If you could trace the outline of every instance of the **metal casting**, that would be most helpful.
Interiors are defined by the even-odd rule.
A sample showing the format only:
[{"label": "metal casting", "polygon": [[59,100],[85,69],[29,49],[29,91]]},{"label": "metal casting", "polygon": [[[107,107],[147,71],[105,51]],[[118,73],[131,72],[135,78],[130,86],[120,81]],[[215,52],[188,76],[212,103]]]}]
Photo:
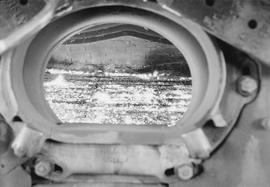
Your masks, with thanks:
[{"label": "metal casting", "polygon": [[[189,1],[159,0],[101,0],[46,0],[28,1],[0,0],[0,158],[0,187],[53,187],[74,186],[78,187],[93,186],[149,186],[256,186],[268,186],[270,169],[268,162],[270,153],[267,147],[270,141],[269,136],[269,54],[270,43],[268,39],[269,33],[269,2],[262,0],[255,1],[235,0],[222,1],[208,0]],[[131,36],[173,45],[182,53],[190,69],[192,80],[192,100],[181,120],[177,121],[176,125],[167,127],[147,126],[101,124],[64,123],[57,117],[45,99],[43,88],[43,77],[53,50],[61,44],[77,45],[83,42],[95,42],[121,36]],[[80,31],[104,24],[118,24],[112,26],[75,35]],[[77,37],[74,44],[67,39],[73,36]],[[150,29],[149,33],[134,26]]]}]

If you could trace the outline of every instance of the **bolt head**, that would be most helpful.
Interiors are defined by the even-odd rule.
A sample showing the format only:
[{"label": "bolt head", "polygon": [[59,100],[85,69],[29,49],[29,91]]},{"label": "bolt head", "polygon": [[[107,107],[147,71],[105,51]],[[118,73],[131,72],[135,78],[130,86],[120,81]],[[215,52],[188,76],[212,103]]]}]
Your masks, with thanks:
[{"label": "bolt head", "polygon": [[49,161],[39,161],[35,166],[35,172],[38,176],[42,176],[42,177],[46,176],[50,173],[52,169],[51,164]]},{"label": "bolt head", "polygon": [[256,80],[251,77],[247,76],[242,76],[238,81],[238,90],[241,95],[245,96],[249,96],[253,94],[258,89],[258,85],[256,81]]},{"label": "bolt head", "polygon": [[196,174],[197,173],[193,164],[186,164],[182,165],[176,168],[176,172],[179,178],[179,179],[184,180],[189,180],[195,176]]},{"label": "bolt head", "polygon": [[262,119],[260,124],[262,128],[266,130],[270,130],[270,119],[269,118],[266,118]]}]

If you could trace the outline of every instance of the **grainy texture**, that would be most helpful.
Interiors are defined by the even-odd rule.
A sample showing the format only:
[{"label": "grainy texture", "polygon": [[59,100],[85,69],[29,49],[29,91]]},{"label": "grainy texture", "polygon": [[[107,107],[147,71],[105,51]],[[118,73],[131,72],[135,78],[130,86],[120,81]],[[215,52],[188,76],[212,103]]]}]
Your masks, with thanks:
[{"label": "grainy texture", "polygon": [[177,120],[181,119],[184,113],[187,109],[191,99],[191,79],[188,66],[183,56],[173,45],[155,42],[140,38],[128,36],[123,36],[105,40],[88,43],[84,43],[64,44],[55,49],[46,70],[44,84],[45,96],[50,106],[62,122],[83,123],[112,124],[145,125],[174,125]]}]

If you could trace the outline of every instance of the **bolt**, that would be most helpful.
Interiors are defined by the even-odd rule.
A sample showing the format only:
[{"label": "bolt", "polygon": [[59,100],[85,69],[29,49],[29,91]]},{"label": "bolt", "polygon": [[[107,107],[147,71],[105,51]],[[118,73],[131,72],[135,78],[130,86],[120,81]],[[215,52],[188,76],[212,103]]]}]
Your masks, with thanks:
[{"label": "bolt", "polygon": [[176,169],[176,173],[179,178],[179,179],[184,180],[189,180],[193,178],[194,176],[198,174],[199,169],[198,165],[196,165],[192,163],[190,164],[184,164],[180,166],[179,165]]},{"label": "bolt", "polygon": [[238,92],[242,95],[246,97],[251,95],[257,90],[258,86],[257,82],[256,81],[256,80],[251,77],[247,76],[243,76],[239,78],[238,83]]},{"label": "bolt", "polygon": [[35,166],[35,172],[38,176],[42,176],[42,177],[46,176],[52,171],[52,167],[50,162],[48,161],[39,161]]},{"label": "bolt", "polygon": [[270,119],[269,118],[265,118],[261,120],[260,124],[262,128],[266,130],[270,130]]}]

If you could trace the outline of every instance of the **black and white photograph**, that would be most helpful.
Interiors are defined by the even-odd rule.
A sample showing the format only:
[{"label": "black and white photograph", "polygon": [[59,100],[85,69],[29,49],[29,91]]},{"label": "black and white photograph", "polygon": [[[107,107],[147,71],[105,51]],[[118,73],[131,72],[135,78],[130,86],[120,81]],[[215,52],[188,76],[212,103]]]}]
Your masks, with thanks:
[{"label": "black and white photograph", "polygon": [[0,187],[266,187],[270,185],[270,94],[270,0],[0,0]]}]

